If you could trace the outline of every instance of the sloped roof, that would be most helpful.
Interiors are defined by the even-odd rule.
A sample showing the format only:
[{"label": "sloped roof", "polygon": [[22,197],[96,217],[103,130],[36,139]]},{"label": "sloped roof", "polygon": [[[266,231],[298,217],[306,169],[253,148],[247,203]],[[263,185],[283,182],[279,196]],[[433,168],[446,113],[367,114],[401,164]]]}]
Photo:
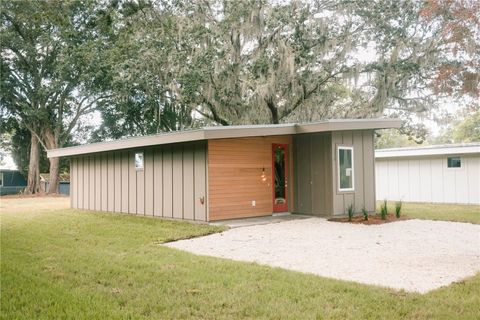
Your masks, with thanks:
[{"label": "sloped roof", "polygon": [[200,129],[172,132],[105,142],[96,143],[64,148],[47,150],[47,157],[56,157],[69,156],[135,148],[166,144],[197,141],[213,139],[239,138],[246,137],[284,135],[289,135],[307,133],[349,130],[383,129],[388,128],[399,128],[401,124],[401,120],[395,119],[383,119],[337,119],[311,123],[296,123],[269,125],[218,126],[206,127]]},{"label": "sloped roof", "polygon": [[435,145],[416,147],[393,148],[387,149],[381,149],[375,150],[375,158],[378,159],[386,158],[407,157],[429,156],[442,155],[450,155],[473,154],[480,153],[480,141],[475,143],[453,144]]},{"label": "sloped roof", "polygon": [[[70,180],[70,175],[68,174],[59,174],[59,178],[58,176],[59,182],[69,182]],[[42,181],[49,182],[50,180],[50,174],[48,173],[41,173],[40,176],[40,180]]]}]

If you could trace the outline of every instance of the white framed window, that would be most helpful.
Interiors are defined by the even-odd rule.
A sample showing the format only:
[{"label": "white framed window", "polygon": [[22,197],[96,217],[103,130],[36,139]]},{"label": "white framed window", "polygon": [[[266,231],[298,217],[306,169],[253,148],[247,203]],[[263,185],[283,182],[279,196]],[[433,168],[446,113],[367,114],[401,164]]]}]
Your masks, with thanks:
[{"label": "white framed window", "polygon": [[354,152],[353,147],[345,146],[337,146],[337,163],[338,185],[338,191],[342,192],[347,191],[354,191]]},{"label": "white framed window", "polygon": [[447,157],[447,168],[461,168],[462,166],[462,164],[461,157],[457,156],[449,156],[451,157]]},{"label": "white framed window", "polygon": [[144,156],[143,152],[138,152],[134,154],[135,165],[135,169],[138,170],[143,170],[144,168]]}]

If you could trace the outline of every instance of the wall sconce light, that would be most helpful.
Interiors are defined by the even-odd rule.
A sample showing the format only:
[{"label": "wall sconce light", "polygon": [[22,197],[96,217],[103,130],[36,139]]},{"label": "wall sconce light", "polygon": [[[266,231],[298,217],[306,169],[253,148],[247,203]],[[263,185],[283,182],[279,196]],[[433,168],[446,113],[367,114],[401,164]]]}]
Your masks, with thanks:
[{"label": "wall sconce light", "polygon": [[262,182],[265,182],[267,179],[265,172],[265,168],[263,166],[262,171],[261,178]]}]

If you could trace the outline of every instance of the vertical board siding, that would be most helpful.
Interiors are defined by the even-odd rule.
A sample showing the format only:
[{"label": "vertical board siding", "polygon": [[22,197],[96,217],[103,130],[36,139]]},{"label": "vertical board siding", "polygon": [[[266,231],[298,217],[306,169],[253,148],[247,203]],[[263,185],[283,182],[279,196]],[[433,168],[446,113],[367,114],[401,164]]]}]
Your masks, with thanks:
[{"label": "vertical board siding", "polygon": [[173,218],[182,219],[183,217],[183,189],[182,185],[183,177],[183,170],[182,172],[183,164],[183,151],[181,146],[174,146],[172,156],[172,165],[173,187],[172,189],[173,193],[173,202],[172,206],[173,214]]},{"label": "vertical board siding", "polygon": [[84,179],[83,192],[83,208],[85,209],[89,209],[89,158],[88,156],[83,158],[83,175]]},{"label": "vertical board siding", "polygon": [[365,209],[370,212],[374,212],[376,207],[375,182],[375,170],[374,147],[374,131],[362,131],[363,147],[363,179],[364,197],[364,201]]},{"label": "vertical board siding", "polygon": [[113,188],[114,188],[114,204],[113,211],[116,212],[121,212],[122,210],[122,187],[121,189],[122,182],[122,178],[121,180],[122,174],[121,169],[122,153],[119,152],[115,154],[114,165],[114,180],[115,184]]},{"label": "vertical board siding", "polygon": [[154,196],[154,150],[146,150],[145,155],[145,171],[144,175],[145,185],[145,215],[153,216]]},{"label": "vertical board siding", "polygon": [[129,199],[129,213],[133,214],[137,214],[137,174],[134,160],[135,152],[129,152],[128,165],[129,177],[128,181],[129,181],[128,185],[129,193],[128,191]]},{"label": "vertical board siding", "polygon": [[165,147],[163,150],[163,189],[163,216],[166,217],[173,218],[173,205],[172,203],[173,199],[173,195],[172,190],[173,192],[172,159],[172,147]]},{"label": "vertical board siding", "polygon": [[318,215],[327,215],[331,214],[332,207],[331,178],[331,158],[330,154],[331,142],[331,137],[329,133],[317,133],[313,134],[307,134],[299,135],[294,137],[294,160],[295,176],[294,187],[296,191],[295,212],[300,213]]},{"label": "vertical board siding", "polygon": [[130,212],[129,211],[129,157],[130,159],[128,150],[127,152],[122,152],[121,155],[121,187],[120,185],[121,191],[121,212],[126,213]]},{"label": "vertical board siding", "polygon": [[142,215],[146,214],[145,213],[144,209],[145,205],[145,156],[146,154],[144,150],[139,151],[144,153],[144,168],[140,170],[136,170],[137,186],[136,190],[137,198],[136,203],[137,201],[137,214]]},{"label": "vertical board siding", "polygon": [[[219,220],[254,216],[271,215],[273,211],[272,164],[272,144],[287,144],[287,152],[291,153],[292,141],[291,136],[272,136],[266,137],[208,140],[208,190],[209,220]],[[294,202],[292,188],[289,188],[288,200],[290,208]],[[292,178],[293,173],[290,160],[288,161],[289,179]],[[268,181],[261,181],[262,168],[265,168],[265,173]],[[255,200],[255,207],[251,204]]]},{"label": "vertical board siding", "polygon": [[95,206],[95,210],[101,210],[101,193],[102,189],[101,180],[101,159],[98,155],[94,157],[95,159]]},{"label": "vertical board siding", "polygon": [[195,197],[194,188],[194,147],[193,145],[183,150],[183,219],[194,220],[194,195]]},{"label": "vertical board siding", "polygon": [[108,161],[107,154],[103,154],[98,156],[98,157],[101,162],[101,187],[102,189],[101,194],[101,210],[104,211],[108,211]]},{"label": "vertical board siding", "polygon": [[[154,147],[141,150],[134,150],[118,152],[108,152],[72,158],[71,163],[72,207],[86,209],[119,212],[135,214],[205,221],[207,220],[206,198],[207,172],[206,142],[199,142],[195,144],[175,145],[172,150],[171,146]],[[135,170],[134,159],[135,152],[144,152],[144,170]]]},{"label": "vertical board siding", "polygon": [[[376,160],[376,171],[377,181],[388,181],[389,185],[400,186],[397,188],[390,188],[387,193],[383,188],[377,188],[376,194],[378,199],[399,200],[411,202],[448,203],[471,204],[480,204],[479,178],[480,174],[480,155],[460,155],[462,163],[462,168],[447,168],[447,156],[440,155],[438,156],[431,156],[400,158],[380,158]],[[404,191],[408,188],[408,192]]]},{"label": "vertical board siding", "polygon": [[[342,131],[332,132],[332,145],[331,143],[333,181],[332,185],[333,195],[333,214],[338,215],[346,214],[347,206],[353,205],[356,213],[360,213],[364,207],[370,212],[375,211],[375,186],[377,180],[380,185],[378,186],[384,189],[387,194],[392,189],[398,189],[398,185],[393,185],[387,181],[383,183],[380,181],[381,177],[375,177],[375,165],[373,141],[373,130],[365,130],[363,131]],[[338,190],[338,169],[337,146],[353,146],[354,176],[354,190],[350,191],[342,192]]]},{"label": "vertical board siding", "polygon": [[153,149],[154,157],[154,166],[153,171],[154,169],[153,180],[154,185],[153,196],[153,215],[158,216],[163,216],[163,157],[163,153],[161,148]]},{"label": "vertical board siding", "polygon": [[115,201],[115,177],[114,173],[115,165],[115,153],[108,153],[107,162],[107,211],[113,212],[115,209],[114,203]]},{"label": "vertical board siding", "polygon": [[71,201],[72,199],[71,206],[73,208],[78,208],[78,187],[77,189],[78,181],[78,157],[75,157],[71,159],[71,175],[70,179],[71,183],[70,187]]},{"label": "vertical board siding", "polygon": [[206,179],[207,175],[206,170],[206,152],[204,144],[196,144],[194,148],[194,202],[194,220],[207,221],[207,210],[206,212],[207,204],[207,192]]},{"label": "vertical board siding", "polygon": [[77,163],[76,163],[78,167],[77,174],[77,187],[76,185],[77,193],[78,197],[77,195],[78,207],[76,208],[83,209],[84,209],[83,202],[83,195],[84,177],[83,170],[84,172],[83,163],[83,157],[78,157],[77,159]]},{"label": "vertical board siding", "polygon": [[95,210],[95,199],[96,193],[95,186],[96,188],[95,181],[95,158],[96,157],[92,156],[89,159],[89,204],[88,209],[91,210]]}]

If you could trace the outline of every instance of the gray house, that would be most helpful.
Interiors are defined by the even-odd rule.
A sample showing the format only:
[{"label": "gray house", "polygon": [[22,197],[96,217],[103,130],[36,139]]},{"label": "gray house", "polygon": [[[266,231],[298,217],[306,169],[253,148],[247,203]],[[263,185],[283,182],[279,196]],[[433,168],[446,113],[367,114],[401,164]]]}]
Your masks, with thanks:
[{"label": "gray house", "polygon": [[401,121],[393,119],[363,119],[359,120],[331,120],[317,123],[215,127],[207,127],[202,129],[161,134],[52,150],[48,150],[48,157],[69,157],[71,165],[70,176],[70,188],[71,206],[77,208],[192,220],[209,221],[269,215],[282,212],[290,212],[326,216],[345,214],[347,206],[353,204],[357,213],[364,207],[372,213],[375,209],[374,129],[399,128]]}]

